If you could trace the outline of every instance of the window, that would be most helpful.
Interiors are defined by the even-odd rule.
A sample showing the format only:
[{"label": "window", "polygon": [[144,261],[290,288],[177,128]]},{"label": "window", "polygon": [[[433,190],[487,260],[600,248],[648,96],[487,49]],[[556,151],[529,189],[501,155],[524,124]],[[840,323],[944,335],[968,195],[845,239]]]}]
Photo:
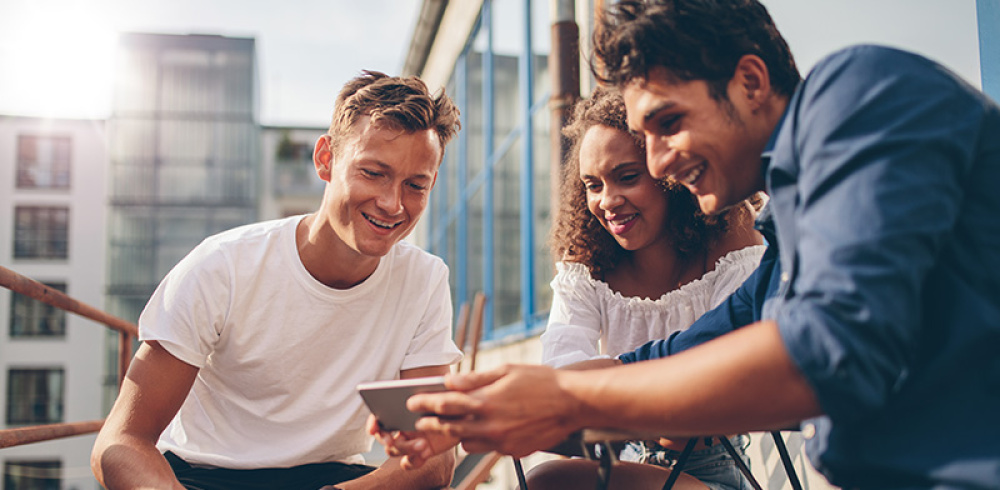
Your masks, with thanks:
[{"label": "window", "polygon": [[8,460],[4,465],[3,488],[14,490],[59,490],[61,486],[61,469],[62,465],[59,460],[40,460],[28,461]]},{"label": "window", "polygon": [[44,259],[61,258],[68,258],[68,233],[69,211],[68,207],[49,207],[19,206],[15,208],[14,253],[14,258],[40,258]]},{"label": "window", "polygon": [[20,135],[18,139],[17,188],[34,188],[67,189],[70,185],[70,170],[71,148],[70,138],[66,136],[50,136]]},{"label": "window", "polygon": [[11,369],[8,374],[7,413],[7,425],[30,425],[63,422],[64,369],[58,368],[54,369]]},{"label": "window", "polygon": [[468,300],[480,289],[488,296],[484,319],[484,339],[497,339],[534,334],[544,326],[551,294],[548,284],[552,276],[547,233],[551,202],[549,153],[548,84],[548,20],[546,2],[530,2],[530,11],[516,2],[483,2],[479,21],[455,65],[447,86],[462,114],[463,129],[446,151],[427,219],[428,250],[442,257],[451,268],[452,294],[456,305]]},{"label": "window", "polygon": [[[29,297],[14,292],[11,296],[11,311],[10,334],[11,338],[56,337],[65,337],[66,318],[65,311]],[[62,283],[47,283],[46,285],[62,292],[66,292],[66,285]]]}]

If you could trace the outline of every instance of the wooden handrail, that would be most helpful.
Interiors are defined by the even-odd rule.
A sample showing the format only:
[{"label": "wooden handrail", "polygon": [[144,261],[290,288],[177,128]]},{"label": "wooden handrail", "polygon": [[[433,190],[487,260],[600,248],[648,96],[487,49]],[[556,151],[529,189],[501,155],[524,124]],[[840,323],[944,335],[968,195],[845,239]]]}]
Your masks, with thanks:
[{"label": "wooden handrail", "polygon": [[[137,326],[77,300],[62,292],[19,274],[0,265],[0,285],[15,292],[60,309],[71,312],[107,326],[119,333],[118,354],[118,376],[119,384],[123,381],[132,356],[132,344],[138,333]],[[103,424],[103,420],[52,424],[0,430],[0,448],[10,447],[98,432]]]},{"label": "wooden handrail", "polygon": [[0,430],[0,448],[10,447],[86,434],[95,433],[100,430],[104,422],[103,419],[83,422],[64,423]]}]

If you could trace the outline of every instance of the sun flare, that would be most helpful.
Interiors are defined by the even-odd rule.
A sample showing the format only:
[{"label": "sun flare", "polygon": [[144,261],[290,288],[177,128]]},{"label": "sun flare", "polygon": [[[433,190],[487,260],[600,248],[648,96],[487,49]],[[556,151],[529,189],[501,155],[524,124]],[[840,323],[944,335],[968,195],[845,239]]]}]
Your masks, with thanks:
[{"label": "sun flare", "polygon": [[1,9],[7,14],[0,24],[0,66],[4,66],[0,81],[0,93],[13,94],[0,102],[0,112],[47,117],[106,117],[110,104],[114,47],[116,34],[109,26],[108,18],[82,2],[68,0],[50,1],[14,1]]}]

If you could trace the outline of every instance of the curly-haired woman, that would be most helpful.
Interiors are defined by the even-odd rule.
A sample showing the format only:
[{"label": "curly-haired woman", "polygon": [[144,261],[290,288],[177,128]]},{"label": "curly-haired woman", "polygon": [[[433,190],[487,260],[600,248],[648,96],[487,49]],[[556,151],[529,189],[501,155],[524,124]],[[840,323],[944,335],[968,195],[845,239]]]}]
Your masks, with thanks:
[{"label": "curly-haired woman", "polygon": [[[702,214],[693,196],[679,184],[654,180],[647,171],[643,138],[628,130],[622,98],[616,91],[598,88],[590,98],[577,103],[571,123],[563,131],[573,142],[564,170],[558,218],[552,229],[552,255],[560,258],[552,284],[553,298],[547,330],[542,336],[543,362],[558,367],[628,352],[650,340],[667,338],[671,333],[683,329],[734,291],[756,267],[764,248],[760,236],[752,228],[754,208],[749,201],[716,217]],[[699,441],[676,488],[740,489],[748,485],[721,445],[708,446]],[[623,459],[668,467],[687,441],[659,440],[632,444],[621,454]],[[594,473],[589,462],[574,460],[546,464],[532,472],[534,489],[547,472],[564,486],[572,473],[588,479]],[[666,469],[644,468],[665,480]],[[746,447],[742,435],[732,438],[736,448]],[[615,479],[619,484],[631,470],[616,471]]]}]

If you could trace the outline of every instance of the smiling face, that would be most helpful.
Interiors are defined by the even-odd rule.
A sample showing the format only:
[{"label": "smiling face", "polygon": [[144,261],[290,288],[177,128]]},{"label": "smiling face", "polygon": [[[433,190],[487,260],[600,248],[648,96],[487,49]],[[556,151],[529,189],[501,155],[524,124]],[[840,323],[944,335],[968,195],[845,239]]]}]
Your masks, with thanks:
[{"label": "smiling face", "polygon": [[662,66],[650,69],[646,79],[633,81],[622,89],[628,114],[629,126],[645,135],[649,171],[654,177],[674,180],[684,185],[697,197],[702,211],[708,214],[718,213],[764,188],[760,157],[774,126],[754,113],[755,101],[747,99],[746,92],[734,76],[728,87],[728,102],[712,99],[706,81],[675,81]]},{"label": "smiling face", "polygon": [[409,234],[426,207],[429,193],[434,183],[443,151],[437,135],[432,129],[403,132],[379,124],[371,125],[369,117],[362,117],[352,128],[353,134],[346,137],[336,156],[331,153],[329,136],[323,136],[317,143],[316,154],[318,173],[328,183],[320,212],[333,230],[336,238],[354,254],[376,259],[388,253],[392,246]]},{"label": "smiling face", "polygon": [[643,153],[631,136],[619,130],[602,125],[595,125],[586,131],[580,144],[580,177],[586,189],[587,205],[589,210],[623,248],[630,251],[639,250],[665,238],[665,225],[668,203],[664,189],[648,174]]}]

